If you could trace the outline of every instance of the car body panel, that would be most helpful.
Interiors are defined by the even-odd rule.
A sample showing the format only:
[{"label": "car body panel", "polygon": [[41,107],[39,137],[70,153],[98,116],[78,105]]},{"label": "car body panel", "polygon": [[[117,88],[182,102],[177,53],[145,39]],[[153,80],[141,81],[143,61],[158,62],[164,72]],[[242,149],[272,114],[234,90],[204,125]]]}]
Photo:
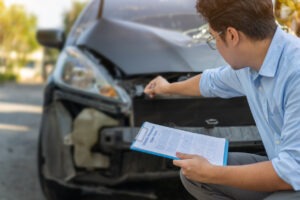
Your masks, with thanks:
[{"label": "car body panel", "polygon": [[218,53],[218,52],[210,49],[205,42],[203,43],[188,45],[193,42],[190,37],[179,32],[164,30],[140,24],[120,20],[108,19],[103,19],[96,22],[81,35],[77,42],[77,45],[86,47],[96,52],[100,55],[111,61],[123,71],[128,76],[145,74],[179,72],[201,72],[209,68],[214,68],[223,65],[227,65]]}]

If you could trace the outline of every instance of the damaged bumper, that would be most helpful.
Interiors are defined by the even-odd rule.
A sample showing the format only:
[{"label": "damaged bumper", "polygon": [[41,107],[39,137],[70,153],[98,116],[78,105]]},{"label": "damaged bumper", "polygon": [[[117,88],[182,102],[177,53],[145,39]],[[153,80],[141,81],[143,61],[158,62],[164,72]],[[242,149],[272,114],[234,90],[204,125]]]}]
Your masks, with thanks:
[{"label": "damaged bumper", "polygon": [[[180,188],[179,169],[172,164],[172,160],[154,156],[130,150],[130,146],[139,130],[139,126],[128,126],[128,122],[124,123],[125,119],[130,121],[130,116],[124,117],[124,113],[121,108],[115,105],[105,106],[96,101],[88,100],[79,96],[73,98],[72,94],[65,94],[56,92],[52,101],[45,105],[41,127],[41,152],[43,159],[40,170],[44,178],[58,185],[68,188],[79,189],[87,193],[93,193],[101,195],[115,196],[122,195],[136,197],[139,199],[157,199],[155,191],[163,191],[164,187]],[[230,142],[230,151],[234,151],[253,150],[253,152],[263,151],[261,140],[257,129],[254,125],[228,126],[214,126],[214,119],[207,121],[212,125],[205,128],[200,125],[195,127],[173,126],[175,128],[213,136],[227,138]],[[144,106],[144,102],[139,102],[134,105],[138,108],[139,105]],[[140,109],[137,109],[134,113],[138,116]],[[152,106],[156,106],[152,101]],[[170,191],[169,188],[164,191]],[[137,118],[134,122],[138,122]]]},{"label": "damaged bumper", "polygon": [[[48,138],[44,137],[43,151],[47,159],[47,164],[49,169],[55,169],[50,171],[45,169],[45,175],[48,171],[49,178],[53,176],[57,178],[63,178],[63,180],[69,180],[76,176],[76,171],[74,166],[73,159],[77,168],[83,168],[89,170],[105,170],[113,168],[115,164],[119,170],[123,168],[123,172],[129,170],[118,178],[111,178],[103,179],[102,183],[112,185],[121,183],[127,179],[138,179],[145,178],[153,179],[156,177],[162,177],[165,173],[167,178],[172,174],[177,174],[171,172],[167,173],[167,167],[164,168],[164,172],[147,171],[138,173],[133,170],[125,169],[121,166],[127,166],[131,164],[139,166],[141,160],[140,153],[129,151],[130,145],[139,131],[139,127],[122,127],[118,126],[118,121],[110,117],[105,114],[94,109],[84,109],[73,122],[72,119],[61,103],[56,103],[46,110],[47,122],[43,126],[45,130],[42,132],[51,132]],[[230,148],[241,148],[247,146],[261,146],[260,139],[256,126],[247,126],[245,127],[217,127],[208,129],[199,127],[175,127],[177,128],[197,133],[205,134],[218,137],[226,137],[230,142]],[[138,161],[126,158],[126,154],[131,154],[127,157],[132,157],[140,160]],[[55,149],[48,146],[53,143],[58,144]],[[114,163],[114,160],[118,160],[118,163]],[[128,159],[125,165],[124,160]],[[138,168],[132,166],[129,168]],[[118,159],[117,156],[122,157]]]}]

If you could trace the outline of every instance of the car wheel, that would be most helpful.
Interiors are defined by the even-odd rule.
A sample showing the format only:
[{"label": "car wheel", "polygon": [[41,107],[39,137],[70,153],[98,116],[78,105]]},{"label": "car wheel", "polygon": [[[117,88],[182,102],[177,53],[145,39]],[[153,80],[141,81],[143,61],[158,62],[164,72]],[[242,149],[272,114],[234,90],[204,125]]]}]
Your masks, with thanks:
[{"label": "car wheel", "polygon": [[45,162],[45,158],[43,157],[42,150],[43,149],[42,144],[42,138],[43,136],[42,131],[39,136],[38,143],[37,161],[38,167],[38,174],[41,188],[47,200],[80,200],[81,198],[81,191],[77,189],[72,189],[64,187],[51,180],[47,180],[44,176],[42,171],[42,167]]}]

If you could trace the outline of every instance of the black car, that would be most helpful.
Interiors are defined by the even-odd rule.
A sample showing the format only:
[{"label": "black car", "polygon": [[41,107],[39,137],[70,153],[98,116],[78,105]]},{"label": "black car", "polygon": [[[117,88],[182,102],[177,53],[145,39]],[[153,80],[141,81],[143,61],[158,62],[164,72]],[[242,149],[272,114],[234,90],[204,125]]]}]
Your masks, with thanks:
[{"label": "black car", "polygon": [[40,133],[38,159],[39,172],[41,185],[48,200],[85,199],[91,198],[100,199],[191,199],[182,186],[179,177],[179,169],[172,164],[172,160],[132,151],[129,148],[143,122],[146,121],[199,133],[228,138],[230,142],[229,151],[264,152],[259,135],[248,106],[247,100],[243,97],[229,99],[184,97],[180,96],[160,96],[152,100],[143,93],[144,88],[149,81],[158,75],[162,75],[170,82],[182,81],[202,72],[206,69],[213,68],[226,64],[217,51],[210,49],[206,42],[209,35],[208,26],[202,17],[195,10],[196,0],[94,0],[89,3],[75,23],[66,41],[62,32],[57,30],[39,30],[38,41],[45,46],[59,48],[61,52],[53,74],[49,79],[45,91],[44,107]]}]

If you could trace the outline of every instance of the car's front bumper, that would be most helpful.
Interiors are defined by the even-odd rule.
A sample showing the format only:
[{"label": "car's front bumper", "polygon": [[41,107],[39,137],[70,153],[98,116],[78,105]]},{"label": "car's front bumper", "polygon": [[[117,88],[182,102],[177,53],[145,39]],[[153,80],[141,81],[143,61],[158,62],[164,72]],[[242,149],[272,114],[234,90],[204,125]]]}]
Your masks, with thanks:
[{"label": "car's front bumper", "polygon": [[[41,126],[41,144],[42,148],[41,152],[43,163],[41,163],[41,172],[44,178],[61,186],[79,189],[88,193],[93,193],[110,196],[127,196],[136,197],[139,199],[156,199],[156,192],[166,191],[170,191],[169,187],[177,189],[182,187],[180,183],[178,171],[179,169],[173,166],[172,160],[141,153],[130,150],[130,146],[139,130],[138,125],[133,127],[125,126],[122,122],[122,109],[117,105],[111,105],[91,99],[87,99],[81,96],[59,91],[52,92],[49,89],[50,93],[45,93],[53,97],[46,100],[44,107],[43,118]],[[217,119],[222,119],[218,126],[207,126],[191,127],[173,126],[173,127],[197,133],[205,134],[218,137],[226,137],[230,142],[230,151],[236,151],[259,152],[263,151],[263,146],[256,127],[252,125],[248,125],[222,126],[227,123],[220,110]],[[142,100],[139,102],[135,102],[135,117],[144,115],[144,113],[140,113],[142,108],[150,103]],[[152,102],[148,111],[161,104],[163,100],[159,100],[157,103]],[[203,111],[205,105],[210,102],[204,100],[201,105]],[[76,151],[84,142],[83,151]],[[229,105],[238,103],[240,100],[233,100]],[[177,102],[173,100],[172,106],[171,111]],[[93,138],[87,145],[85,140]],[[219,108],[227,107],[227,102]],[[135,119],[135,124],[138,124],[139,119]],[[79,156],[82,162],[76,161]],[[197,110],[191,106],[190,110]],[[190,106],[195,101],[190,101]],[[191,124],[197,124],[196,120]],[[83,160],[88,157],[90,160]],[[243,119],[247,122],[248,118]],[[165,119],[161,115],[160,118]]]}]

